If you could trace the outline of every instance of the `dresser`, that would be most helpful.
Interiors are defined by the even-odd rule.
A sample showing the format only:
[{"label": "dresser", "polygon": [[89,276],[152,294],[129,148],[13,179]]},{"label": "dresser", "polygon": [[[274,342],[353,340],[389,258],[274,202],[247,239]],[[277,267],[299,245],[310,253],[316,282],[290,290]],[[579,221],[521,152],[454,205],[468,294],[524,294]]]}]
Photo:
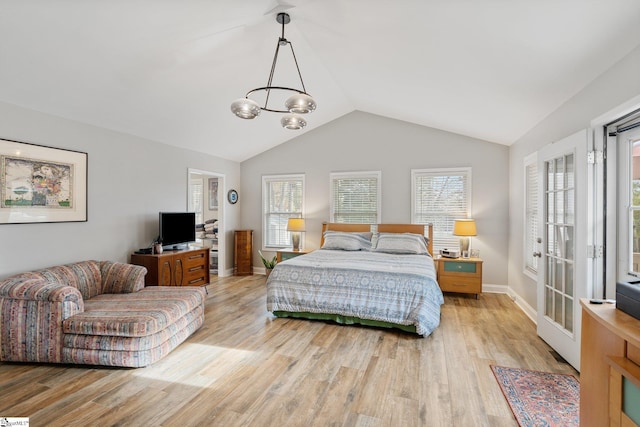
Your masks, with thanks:
[{"label": "dresser", "polygon": [[235,230],[234,235],[234,274],[238,276],[251,275],[253,274],[252,263],[252,250],[253,252],[252,242],[253,230]]},{"label": "dresser", "polygon": [[203,286],[209,283],[210,279],[209,260],[209,248],[201,248],[197,249],[176,251],[166,251],[161,254],[131,254],[131,264],[140,265],[146,267],[148,271],[145,277],[145,285],[154,286]]},{"label": "dresser", "polygon": [[581,299],[582,315],[580,377],[580,427],[621,426],[635,426],[640,424],[640,321],[616,308],[614,304],[591,304],[589,299]]},{"label": "dresser", "polygon": [[443,258],[436,260],[437,266],[437,280],[442,291],[475,294],[477,298],[482,292],[482,267],[483,261],[479,258],[459,258],[455,259]]}]

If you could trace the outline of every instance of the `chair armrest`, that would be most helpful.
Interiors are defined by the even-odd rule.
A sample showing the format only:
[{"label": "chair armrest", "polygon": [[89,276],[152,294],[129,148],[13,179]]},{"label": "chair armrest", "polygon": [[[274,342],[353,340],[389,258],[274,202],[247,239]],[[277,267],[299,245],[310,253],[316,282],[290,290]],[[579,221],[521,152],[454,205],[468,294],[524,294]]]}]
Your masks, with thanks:
[{"label": "chair armrest", "polygon": [[83,311],[83,299],[79,290],[74,287],[58,283],[54,283],[38,278],[28,278],[17,276],[0,282],[0,298],[7,298],[23,300],[48,301],[51,302],[75,302]]},{"label": "chair armrest", "polygon": [[146,268],[141,266],[130,264],[107,261],[101,262],[102,288],[102,294],[111,293],[130,293],[137,292],[144,288],[144,278],[147,272]]}]

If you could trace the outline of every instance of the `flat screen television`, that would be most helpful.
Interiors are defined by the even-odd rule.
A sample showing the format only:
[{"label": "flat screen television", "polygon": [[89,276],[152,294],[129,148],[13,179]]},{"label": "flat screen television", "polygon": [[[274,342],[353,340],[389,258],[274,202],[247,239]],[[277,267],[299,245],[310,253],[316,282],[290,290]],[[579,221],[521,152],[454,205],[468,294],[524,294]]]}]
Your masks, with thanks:
[{"label": "flat screen television", "polygon": [[183,249],[187,247],[189,242],[193,242],[196,240],[195,235],[195,213],[191,212],[159,212],[159,235],[164,249]]}]

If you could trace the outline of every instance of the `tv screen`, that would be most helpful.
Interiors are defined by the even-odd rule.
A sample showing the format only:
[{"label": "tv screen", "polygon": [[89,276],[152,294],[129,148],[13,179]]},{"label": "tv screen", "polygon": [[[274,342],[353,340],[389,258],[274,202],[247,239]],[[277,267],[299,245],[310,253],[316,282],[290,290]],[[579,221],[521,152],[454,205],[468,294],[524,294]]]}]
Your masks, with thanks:
[{"label": "tv screen", "polygon": [[180,245],[195,241],[195,213],[191,212],[159,212],[159,236],[164,247],[170,247],[173,245]]}]

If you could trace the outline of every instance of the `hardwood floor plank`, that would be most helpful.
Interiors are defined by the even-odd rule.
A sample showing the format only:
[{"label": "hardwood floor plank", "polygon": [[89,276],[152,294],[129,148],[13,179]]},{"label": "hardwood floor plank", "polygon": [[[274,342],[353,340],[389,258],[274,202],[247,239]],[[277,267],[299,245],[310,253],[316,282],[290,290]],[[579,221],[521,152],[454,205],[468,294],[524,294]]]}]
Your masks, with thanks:
[{"label": "hardwood floor plank", "polygon": [[549,346],[536,336],[535,324],[504,294],[482,294],[478,299],[452,294],[446,294],[439,328],[426,338],[394,330],[338,325],[328,322],[276,318],[266,311],[266,293],[264,275],[216,279],[208,288],[204,326],[164,359],[147,368],[135,369],[77,366],[0,363],[0,416],[29,416],[32,425],[87,426],[100,419],[100,425],[200,426],[205,425],[246,426],[438,426],[467,425],[512,426],[516,424],[490,368],[491,364],[578,375],[569,365],[555,359]]}]

